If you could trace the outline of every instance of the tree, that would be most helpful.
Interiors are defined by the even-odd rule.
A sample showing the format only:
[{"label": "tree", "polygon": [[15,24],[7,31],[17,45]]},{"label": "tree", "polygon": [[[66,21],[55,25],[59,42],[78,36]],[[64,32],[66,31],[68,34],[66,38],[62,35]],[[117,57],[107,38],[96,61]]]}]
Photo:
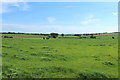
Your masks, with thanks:
[{"label": "tree", "polygon": [[74,36],[80,36],[80,34],[74,34]]},{"label": "tree", "polygon": [[63,37],[64,35],[62,32],[61,36]]},{"label": "tree", "polygon": [[51,35],[50,33],[51,37],[56,38],[58,37],[58,33],[51,33]]}]

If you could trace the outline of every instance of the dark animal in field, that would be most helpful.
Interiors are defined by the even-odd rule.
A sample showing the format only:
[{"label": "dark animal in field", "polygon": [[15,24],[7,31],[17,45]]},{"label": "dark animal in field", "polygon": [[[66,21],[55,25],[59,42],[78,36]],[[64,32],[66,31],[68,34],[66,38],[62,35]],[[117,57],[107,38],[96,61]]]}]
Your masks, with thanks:
[{"label": "dark animal in field", "polygon": [[13,38],[11,35],[9,38]]},{"label": "dark animal in field", "polygon": [[3,36],[3,38],[14,38],[11,36]]},{"label": "dark animal in field", "polygon": [[93,39],[96,39],[96,36],[94,36]]},{"label": "dark animal in field", "polygon": [[45,37],[42,38],[45,39]]},{"label": "dark animal in field", "polygon": [[114,37],[111,38],[114,39]]},{"label": "dark animal in field", "polygon": [[92,36],[89,38],[96,39],[96,36]]},{"label": "dark animal in field", "polygon": [[49,39],[51,37],[43,37],[43,39]]},{"label": "dark animal in field", "polygon": [[49,37],[45,38],[48,39],[49,39]]},{"label": "dark animal in field", "polygon": [[8,36],[3,36],[3,38],[8,38]]}]

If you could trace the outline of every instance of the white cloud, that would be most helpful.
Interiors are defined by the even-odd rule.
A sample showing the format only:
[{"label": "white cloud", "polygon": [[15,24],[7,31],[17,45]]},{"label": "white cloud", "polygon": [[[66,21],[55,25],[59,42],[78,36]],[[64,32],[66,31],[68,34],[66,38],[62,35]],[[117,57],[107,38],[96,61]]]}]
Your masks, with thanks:
[{"label": "white cloud", "polygon": [[116,16],[118,13],[116,12],[112,12],[112,15]]},{"label": "white cloud", "polygon": [[47,19],[49,23],[54,23],[52,22],[56,21],[56,18],[52,17],[48,17]]},{"label": "white cloud", "polygon": [[29,6],[26,2],[19,2],[13,5],[13,6],[17,7],[22,10],[24,11],[28,10]]},{"label": "white cloud", "polygon": [[26,2],[3,2],[1,3],[0,4],[0,13],[4,13],[14,11],[14,9],[10,7],[14,7],[18,8],[20,10],[24,11],[28,10],[29,6]]},{"label": "white cloud", "polygon": [[97,22],[99,21],[99,19],[95,19],[93,15],[89,16],[88,16],[86,20],[82,21],[81,20],[81,24],[85,25]]}]

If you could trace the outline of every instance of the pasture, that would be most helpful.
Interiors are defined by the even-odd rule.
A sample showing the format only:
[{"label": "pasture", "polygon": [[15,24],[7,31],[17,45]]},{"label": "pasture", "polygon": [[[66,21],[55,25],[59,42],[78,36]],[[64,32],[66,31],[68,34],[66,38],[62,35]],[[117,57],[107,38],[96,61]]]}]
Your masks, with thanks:
[{"label": "pasture", "polygon": [[95,39],[89,39],[91,38],[85,39],[71,39],[63,38],[43,40],[42,38],[2,38],[2,62],[3,60],[2,69],[2,77],[5,78],[117,78],[118,76],[118,36],[116,35],[114,35],[115,39],[111,39],[112,35],[108,36],[97,36],[97,38]]}]

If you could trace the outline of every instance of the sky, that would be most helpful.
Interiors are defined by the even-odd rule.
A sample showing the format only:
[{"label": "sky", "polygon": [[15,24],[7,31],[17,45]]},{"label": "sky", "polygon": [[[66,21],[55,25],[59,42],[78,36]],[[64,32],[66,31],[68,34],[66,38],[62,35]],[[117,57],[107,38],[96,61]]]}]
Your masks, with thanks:
[{"label": "sky", "polygon": [[59,33],[73,34],[86,33],[91,33],[110,32],[117,32],[118,30],[118,3],[116,2],[4,2],[6,3],[2,3],[2,9],[0,9],[0,17],[2,17],[2,21],[1,19],[0,22],[2,22],[2,31],[0,32],[16,32],[35,33],[50,33],[54,32]]}]

